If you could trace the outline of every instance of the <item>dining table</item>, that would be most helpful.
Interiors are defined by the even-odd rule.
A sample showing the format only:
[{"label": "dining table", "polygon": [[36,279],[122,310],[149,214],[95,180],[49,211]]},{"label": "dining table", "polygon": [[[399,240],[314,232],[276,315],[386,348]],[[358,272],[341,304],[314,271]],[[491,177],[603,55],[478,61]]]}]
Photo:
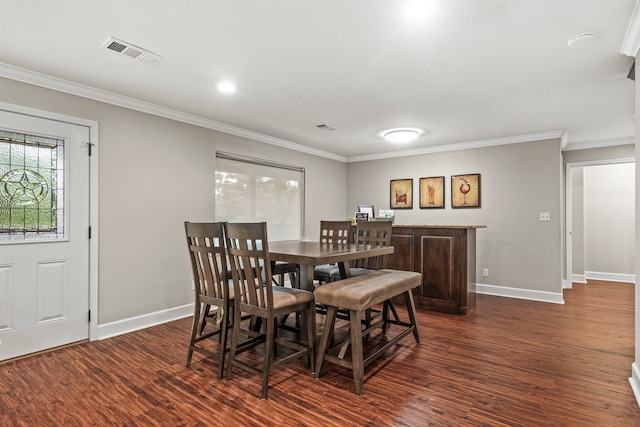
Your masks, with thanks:
[{"label": "dining table", "polygon": [[269,242],[269,255],[271,260],[297,264],[300,266],[300,288],[310,291],[314,291],[314,267],[318,265],[331,264],[335,263],[340,270],[342,279],[350,277],[350,261],[370,257],[388,255],[394,252],[394,246],[375,246],[351,243],[347,244],[323,244],[317,241],[290,240]]}]

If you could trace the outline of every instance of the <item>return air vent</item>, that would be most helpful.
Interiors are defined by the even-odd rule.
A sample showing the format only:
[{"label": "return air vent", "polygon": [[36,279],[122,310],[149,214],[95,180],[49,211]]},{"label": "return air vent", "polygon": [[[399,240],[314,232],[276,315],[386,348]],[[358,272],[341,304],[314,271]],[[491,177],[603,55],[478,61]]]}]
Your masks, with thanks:
[{"label": "return air vent", "polygon": [[326,124],[321,124],[316,126],[317,128],[328,131],[334,131],[339,129]]},{"label": "return air vent", "polygon": [[111,37],[101,46],[115,52],[123,54],[132,58],[140,60],[147,63],[153,63],[162,58],[161,56],[131,44],[112,37]]}]

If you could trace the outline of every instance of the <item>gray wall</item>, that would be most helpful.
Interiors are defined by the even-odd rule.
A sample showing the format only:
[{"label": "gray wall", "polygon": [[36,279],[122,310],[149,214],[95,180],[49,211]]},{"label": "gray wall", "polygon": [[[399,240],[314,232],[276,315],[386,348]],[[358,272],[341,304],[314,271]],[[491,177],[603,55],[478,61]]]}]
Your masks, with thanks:
[{"label": "gray wall", "polygon": [[[389,180],[413,178],[414,203],[413,210],[395,210],[396,224],[463,225],[487,225],[477,232],[477,276],[479,282],[490,285],[557,293],[562,292],[562,188],[560,139],[550,140],[420,155],[391,159],[366,161],[349,164],[347,178],[347,208],[345,215],[351,216],[359,203],[373,203],[377,209],[389,209]],[[452,209],[450,203],[450,176],[471,173],[481,173],[481,209]],[[419,209],[417,192],[419,177],[445,176],[446,209]],[[551,222],[539,222],[539,212],[550,212]],[[482,268],[489,268],[489,277],[482,277]]]},{"label": "gray wall", "polygon": [[584,268],[588,278],[595,273],[602,275],[611,274],[634,275],[635,235],[635,164],[631,163],[621,164],[590,166],[584,167]]},{"label": "gray wall", "polygon": [[317,240],[320,218],[342,219],[346,210],[346,167],[344,163],[306,154],[155,116],[6,79],[0,78],[0,101],[92,120],[99,122],[99,323],[102,324],[192,303],[191,278],[184,237],[184,221],[214,220],[213,208],[215,149],[281,162],[306,168],[305,235]]}]

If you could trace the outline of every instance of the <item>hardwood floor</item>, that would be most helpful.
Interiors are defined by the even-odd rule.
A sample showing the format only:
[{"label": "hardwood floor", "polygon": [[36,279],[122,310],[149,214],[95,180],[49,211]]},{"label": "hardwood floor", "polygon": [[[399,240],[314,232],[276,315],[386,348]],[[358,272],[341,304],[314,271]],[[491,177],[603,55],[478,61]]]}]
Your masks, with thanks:
[{"label": "hardwood floor", "polygon": [[184,366],[189,336],[190,318],[105,340],[88,342],[0,365],[0,426],[108,425],[171,426],[261,425],[386,426],[640,426],[640,410],[628,382],[634,355],[634,284],[591,281],[565,291],[565,305],[552,304],[479,295],[476,312],[466,317],[421,310],[418,315],[422,343],[418,345],[408,336],[365,370],[364,395],[356,396],[350,372],[330,364],[317,381],[299,360],[281,367],[272,374],[268,401],[260,400],[260,377],[236,369],[233,381],[217,380],[215,362],[196,353],[190,368]]}]

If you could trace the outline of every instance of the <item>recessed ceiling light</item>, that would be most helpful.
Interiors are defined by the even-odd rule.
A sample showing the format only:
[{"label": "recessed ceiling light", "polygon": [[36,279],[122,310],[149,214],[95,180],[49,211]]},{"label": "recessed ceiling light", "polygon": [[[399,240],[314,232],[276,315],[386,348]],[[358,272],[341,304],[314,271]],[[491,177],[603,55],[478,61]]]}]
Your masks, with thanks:
[{"label": "recessed ceiling light", "polygon": [[594,39],[594,33],[582,33],[570,38],[568,41],[568,48],[577,48],[586,46],[592,43]]},{"label": "recessed ceiling light", "polygon": [[218,86],[218,90],[224,93],[232,93],[236,91],[236,87],[235,86],[232,82],[228,81],[224,81],[220,83],[219,82]]},{"label": "recessed ceiling light", "polygon": [[405,13],[407,18],[412,21],[421,21],[433,13],[434,6],[432,2],[426,2],[423,0],[412,0],[406,4],[405,9]]},{"label": "recessed ceiling light", "polygon": [[420,132],[416,129],[404,128],[406,129],[394,129],[386,131],[383,134],[384,139],[391,142],[402,143],[411,141],[415,139],[420,136]]}]

